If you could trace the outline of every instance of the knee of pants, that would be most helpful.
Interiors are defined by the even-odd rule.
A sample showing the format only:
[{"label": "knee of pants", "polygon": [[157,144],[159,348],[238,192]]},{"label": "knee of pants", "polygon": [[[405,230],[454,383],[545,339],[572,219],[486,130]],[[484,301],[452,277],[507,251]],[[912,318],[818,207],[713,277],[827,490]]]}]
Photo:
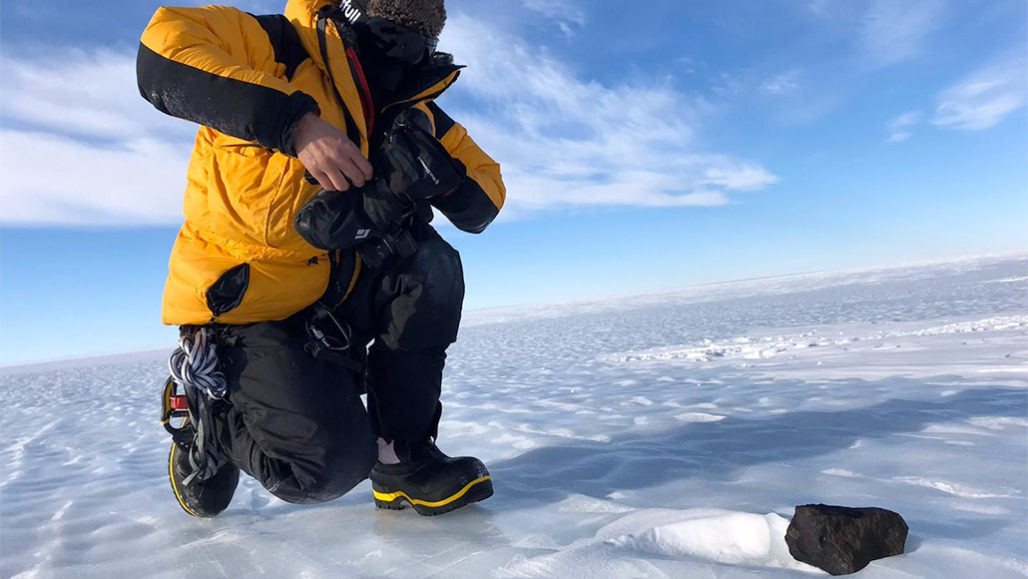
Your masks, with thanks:
[{"label": "knee of pants", "polygon": [[389,348],[410,350],[446,346],[455,341],[463,307],[464,287],[463,271],[459,253],[440,237],[436,236],[420,241],[418,253],[398,263],[398,270],[392,279],[395,288],[387,310],[388,319],[382,337]]},{"label": "knee of pants", "polygon": [[344,495],[369,476],[377,456],[375,446],[368,446],[362,456],[350,456],[343,460],[335,460],[326,465],[320,465],[316,467],[293,465],[293,475],[276,481],[265,481],[265,486],[270,493],[287,502],[298,504],[312,504],[330,501]]},{"label": "knee of pants", "polygon": [[302,484],[294,480],[290,481],[280,481],[266,487],[269,492],[278,498],[287,502],[297,504],[314,504],[333,500],[343,495],[364,479],[352,481],[345,481],[337,477],[324,476],[308,480]]},{"label": "knee of pants", "polygon": [[[332,413],[314,419],[293,414],[262,411],[250,413],[261,426],[247,425],[237,411],[231,443],[232,460],[243,470],[258,480],[273,495],[288,502],[302,504],[320,503],[338,498],[368,477],[377,459],[377,446],[364,405],[357,399],[353,405],[335,405]],[[281,428],[287,422],[290,429]],[[269,431],[268,426],[279,427]]]},{"label": "knee of pants", "polygon": [[462,306],[465,288],[462,264],[459,252],[440,237],[434,236],[422,241],[418,251],[414,256],[406,273],[419,279],[422,291],[419,300],[435,307],[446,308],[456,311],[458,316]]}]

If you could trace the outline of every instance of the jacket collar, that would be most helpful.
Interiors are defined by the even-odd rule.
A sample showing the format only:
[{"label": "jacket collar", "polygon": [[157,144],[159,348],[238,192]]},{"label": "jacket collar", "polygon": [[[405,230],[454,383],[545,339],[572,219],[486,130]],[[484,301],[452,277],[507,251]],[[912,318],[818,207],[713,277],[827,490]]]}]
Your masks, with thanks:
[{"label": "jacket collar", "polygon": [[383,111],[397,106],[435,99],[457,80],[461,70],[465,66],[453,64],[451,55],[443,53],[437,53],[430,64],[421,69],[416,77],[409,80],[398,92],[399,96],[394,102],[378,107]]},{"label": "jacket collar", "polygon": [[[369,119],[365,118],[361,102],[360,90],[347,57],[347,48],[356,46],[355,34],[335,0],[288,0],[284,14],[297,30],[304,48],[317,66],[331,77],[339,99],[356,126],[347,128],[359,130],[362,149],[367,148]],[[399,91],[400,96],[392,103],[376,103],[376,108],[382,112],[402,105],[410,105],[436,98],[455,82],[462,66],[454,65],[449,54],[437,53],[430,64],[424,68]]]},{"label": "jacket collar", "polygon": [[[383,110],[400,104],[416,102],[436,97],[449,87],[459,75],[458,71],[464,67],[460,65],[454,65],[452,55],[445,53],[436,53],[431,62],[420,70],[416,77],[407,80],[399,90],[394,102],[386,103],[376,103],[376,108]],[[328,19],[329,25],[333,27],[343,47],[343,51],[333,52],[330,45],[327,59],[344,58],[345,49],[352,47],[359,57],[360,51],[357,35],[352,27],[352,21],[333,1],[319,9],[319,16]]]}]

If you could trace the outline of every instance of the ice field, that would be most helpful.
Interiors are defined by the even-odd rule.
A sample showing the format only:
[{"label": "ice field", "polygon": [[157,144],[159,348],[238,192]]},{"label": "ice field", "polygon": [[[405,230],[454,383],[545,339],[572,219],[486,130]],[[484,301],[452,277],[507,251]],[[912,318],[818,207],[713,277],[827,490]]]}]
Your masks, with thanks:
[{"label": "ice field", "polygon": [[229,509],[216,520],[193,519],[179,509],[168,486],[166,458],[171,441],[158,422],[160,388],[166,375],[162,352],[2,369],[0,432],[0,574],[4,577],[580,577],[593,579],[639,577],[807,577],[826,574],[791,559],[783,537],[795,505],[813,503],[885,507],[901,513],[910,527],[906,555],[874,562],[857,576],[869,579],[1028,577],[1028,255],[896,268],[814,274],[711,285],[638,296],[466,314],[459,342],[450,349],[439,447],[451,454],[473,454],[487,461],[497,492],[490,500],[448,515],[424,519],[410,511],[375,511],[367,481],[339,500],[319,506],[295,506],[279,501],[245,476]]}]

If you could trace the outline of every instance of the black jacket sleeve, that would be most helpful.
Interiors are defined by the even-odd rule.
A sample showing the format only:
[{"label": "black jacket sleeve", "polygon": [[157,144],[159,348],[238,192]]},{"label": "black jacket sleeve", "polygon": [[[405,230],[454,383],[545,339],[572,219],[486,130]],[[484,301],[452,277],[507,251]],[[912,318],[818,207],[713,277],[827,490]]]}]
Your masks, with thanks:
[{"label": "black jacket sleeve", "polygon": [[285,78],[306,57],[290,24],[281,17],[256,17],[233,8],[208,6],[193,8],[159,8],[142,35],[137,61],[137,78],[142,96],[162,112],[207,126],[223,133],[292,155],[292,134],[297,121],[307,113],[320,111],[312,96],[293,89]]},{"label": "black jacket sleeve", "polygon": [[430,202],[461,230],[473,233],[480,233],[495,219],[505,200],[506,191],[498,163],[488,156],[471,138],[460,124],[456,122],[434,103],[429,103],[428,108],[432,116],[436,136],[466,173],[466,177],[458,188],[448,194],[432,198]]}]

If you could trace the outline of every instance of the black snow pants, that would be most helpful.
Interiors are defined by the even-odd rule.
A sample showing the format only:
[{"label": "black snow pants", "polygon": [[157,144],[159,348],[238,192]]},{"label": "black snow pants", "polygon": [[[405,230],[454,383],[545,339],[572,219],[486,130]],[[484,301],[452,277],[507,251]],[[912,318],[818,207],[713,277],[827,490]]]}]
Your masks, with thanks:
[{"label": "black snow pants", "polygon": [[[377,458],[376,436],[391,440],[422,440],[435,435],[441,413],[440,392],[446,349],[457,337],[465,287],[459,254],[427,224],[419,224],[413,232],[420,248],[413,256],[388,260],[380,269],[362,271],[349,297],[333,310],[334,317],[351,330],[350,364],[314,357],[305,348],[313,339],[307,325],[313,312],[305,310],[285,320],[242,325],[217,325],[219,355],[229,386],[229,407],[215,426],[219,441],[235,465],[261,482],[275,496],[293,503],[318,503],[339,497],[367,477]],[[367,390],[367,410],[358,395]]]}]

